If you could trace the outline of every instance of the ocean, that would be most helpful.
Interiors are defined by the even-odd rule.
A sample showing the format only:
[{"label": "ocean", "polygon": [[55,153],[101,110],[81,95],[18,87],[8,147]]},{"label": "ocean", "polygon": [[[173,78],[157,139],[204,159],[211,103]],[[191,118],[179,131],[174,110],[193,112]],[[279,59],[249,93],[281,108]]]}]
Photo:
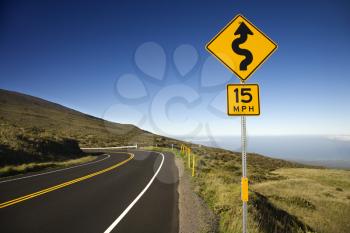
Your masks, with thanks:
[{"label": "ocean", "polygon": [[[350,168],[350,137],[346,136],[267,136],[251,136],[247,138],[248,152],[253,152],[271,157],[301,162],[309,164],[340,168]],[[234,151],[240,151],[240,136],[222,136],[220,137],[214,137],[210,139],[202,138],[190,139],[192,142],[208,146],[217,147]]]}]

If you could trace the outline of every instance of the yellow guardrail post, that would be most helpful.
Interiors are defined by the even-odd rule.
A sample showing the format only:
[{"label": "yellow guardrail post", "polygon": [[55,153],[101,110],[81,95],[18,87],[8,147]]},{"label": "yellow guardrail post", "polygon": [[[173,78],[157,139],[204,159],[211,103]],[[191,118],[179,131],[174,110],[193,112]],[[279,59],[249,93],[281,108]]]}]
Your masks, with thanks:
[{"label": "yellow guardrail post", "polygon": [[188,167],[190,170],[191,166],[191,151],[189,147],[188,149]]},{"label": "yellow guardrail post", "polygon": [[195,154],[193,154],[192,157],[192,177],[194,177],[195,173]]}]

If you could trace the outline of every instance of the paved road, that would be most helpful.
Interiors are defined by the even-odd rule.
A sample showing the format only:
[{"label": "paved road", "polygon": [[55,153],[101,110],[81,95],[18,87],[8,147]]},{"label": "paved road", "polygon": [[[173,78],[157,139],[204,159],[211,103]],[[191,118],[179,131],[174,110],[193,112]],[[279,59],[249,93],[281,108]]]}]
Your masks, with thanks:
[{"label": "paved road", "polygon": [[97,162],[69,169],[7,182],[0,181],[0,233],[60,233],[64,232],[99,233],[107,232],[132,233],[178,233],[178,204],[177,181],[178,173],[172,154],[164,153],[164,157],[161,153],[131,150],[117,153],[113,152],[105,152],[109,155],[101,155]]}]

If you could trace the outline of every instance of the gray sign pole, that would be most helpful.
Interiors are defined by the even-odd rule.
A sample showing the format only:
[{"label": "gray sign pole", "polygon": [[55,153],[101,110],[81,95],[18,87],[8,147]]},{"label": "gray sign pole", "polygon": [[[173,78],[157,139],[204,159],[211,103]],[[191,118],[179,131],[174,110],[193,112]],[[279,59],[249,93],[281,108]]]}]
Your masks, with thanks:
[{"label": "gray sign pole", "polygon": [[[242,154],[242,177],[245,178],[247,177],[247,173],[246,154],[247,147],[246,134],[246,116],[241,116],[241,136]],[[243,201],[242,212],[243,210],[243,233],[246,233],[247,231],[247,202]]]},{"label": "gray sign pole", "polygon": [[[247,145],[246,126],[246,116],[241,116],[241,137],[242,163],[242,178],[247,178],[247,170],[246,157]],[[242,200],[243,201],[242,210],[243,217],[242,220],[242,229],[243,233],[247,233],[247,202]],[[243,84],[244,84],[244,82],[240,82]],[[240,191],[243,192],[243,190]]]}]

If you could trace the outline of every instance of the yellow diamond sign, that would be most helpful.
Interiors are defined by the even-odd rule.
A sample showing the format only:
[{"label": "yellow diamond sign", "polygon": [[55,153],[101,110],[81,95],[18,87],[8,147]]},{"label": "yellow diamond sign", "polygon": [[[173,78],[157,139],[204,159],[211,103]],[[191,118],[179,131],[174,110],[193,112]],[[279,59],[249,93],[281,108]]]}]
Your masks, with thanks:
[{"label": "yellow diamond sign", "polygon": [[237,75],[243,82],[248,79],[253,72],[276,50],[277,44],[275,43],[250,22],[241,15],[237,15],[234,19],[211,40],[206,46],[209,52],[211,53]]}]

